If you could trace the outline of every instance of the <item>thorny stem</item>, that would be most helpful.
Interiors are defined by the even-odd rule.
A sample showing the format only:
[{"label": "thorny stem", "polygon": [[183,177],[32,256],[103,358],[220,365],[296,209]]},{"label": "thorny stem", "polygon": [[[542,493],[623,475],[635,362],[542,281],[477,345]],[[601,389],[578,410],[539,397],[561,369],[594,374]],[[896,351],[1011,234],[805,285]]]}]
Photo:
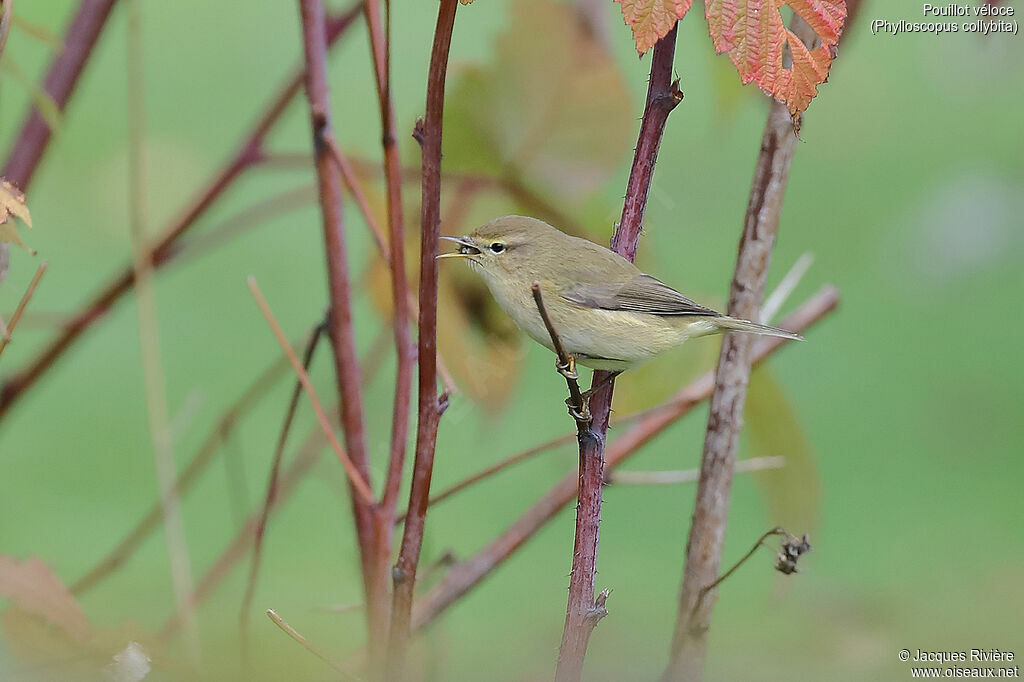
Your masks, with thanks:
[{"label": "thorny stem", "polygon": [[[604,477],[604,447],[611,407],[614,377],[603,371],[596,371],[593,378],[590,410],[593,417],[593,437],[585,449],[582,439],[580,445],[579,488],[576,533],[566,616],[555,679],[561,682],[576,682],[581,678],[589,637],[599,618],[595,617],[596,560],[599,538],[601,503],[601,487]],[[627,187],[622,216],[611,242],[611,248],[631,262],[635,257],[656,160],[668,116],[682,99],[682,94],[672,76],[677,26],[673,27],[654,47],[646,103]]]},{"label": "thorny stem", "polygon": [[[181,252],[177,240],[188,231],[245,170],[261,162],[263,158],[263,141],[302,85],[304,71],[300,67],[283,85],[239,146],[238,150],[206,184],[195,199],[163,231],[147,248],[146,258],[155,270],[169,262]],[[104,316],[135,284],[133,267],[129,264],[65,323],[56,338],[31,361],[27,367],[7,379],[0,387],[0,420],[17,401],[63,354],[85,331]],[[45,87],[60,107],[65,104],[114,0],[84,0],[65,40],[65,49],[53,64]],[[50,138],[50,131],[33,107],[3,173],[24,190]],[[358,4],[328,22],[326,39],[329,45],[335,43],[362,12],[362,3]]]},{"label": "thorny stem", "polygon": [[[719,573],[728,513],[736,450],[749,379],[755,338],[745,334],[726,334],[722,345],[709,415],[693,516],[687,543],[685,564],[674,635],[663,680],[699,680],[703,670],[708,633],[715,599],[701,599],[701,590],[714,581]],[[782,203],[797,138],[794,124],[785,105],[773,101],[764,131],[751,190],[731,288],[728,309],[730,315],[746,319],[755,317],[764,295],[766,277],[779,224]],[[815,33],[795,14],[792,29],[805,44],[811,44]]]},{"label": "thorny stem", "polygon": [[[459,562],[448,571],[442,581],[417,601],[412,625],[418,629],[431,622],[485,578],[528,541],[577,494],[577,471],[571,471],[519,517],[509,528],[476,554]],[[713,373],[708,372],[684,387],[663,405],[648,411],[610,445],[606,454],[608,469],[612,470],[672,424],[710,397],[714,382]],[[838,290],[829,286],[818,292],[781,323],[787,329],[802,333],[833,310],[839,302]],[[755,366],[789,341],[780,338],[769,337],[758,340],[753,357]]]},{"label": "thorny stem", "polygon": [[413,135],[421,145],[422,163],[418,362],[418,417],[415,456],[408,509],[398,561],[393,571],[394,587],[387,662],[387,679],[398,679],[403,669],[410,631],[412,603],[428,504],[439,420],[447,404],[447,395],[437,396],[437,361],[436,354],[438,267],[436,259],[440,230],[441,150],[444,97],[448,58],[458,0],[440,0],[429,69],[424,120],[418,121]]}]

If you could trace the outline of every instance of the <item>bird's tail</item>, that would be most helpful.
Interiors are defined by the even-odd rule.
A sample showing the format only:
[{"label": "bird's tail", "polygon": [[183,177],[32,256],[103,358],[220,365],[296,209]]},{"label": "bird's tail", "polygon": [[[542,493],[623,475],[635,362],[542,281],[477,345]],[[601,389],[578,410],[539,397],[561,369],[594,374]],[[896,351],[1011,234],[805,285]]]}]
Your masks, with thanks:
[{"label": "bird's tail", "polygon": [[752,333],[762,335],[780,337],[789,339],[802,341],[803,337],[798,334],[781,328],[764,325],[742,319],[725,316],[711,318],[710,320],[722,333],[733,331]]}]

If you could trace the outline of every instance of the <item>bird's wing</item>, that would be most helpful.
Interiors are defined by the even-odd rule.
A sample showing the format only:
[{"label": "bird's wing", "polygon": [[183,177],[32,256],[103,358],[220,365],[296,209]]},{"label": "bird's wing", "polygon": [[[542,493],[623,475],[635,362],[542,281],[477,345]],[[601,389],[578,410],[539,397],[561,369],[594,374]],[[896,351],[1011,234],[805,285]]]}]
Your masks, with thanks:
[{"label": "bird's wing", "polygon": [[560,292],[563,298],[578,305],[597,309],[630,311],[662,315],[690,315],[719,317],[719,313],[698,304],[655,278],[645,274],[639,274],[623,284],[594,283],[590,284],[575,284]]}]

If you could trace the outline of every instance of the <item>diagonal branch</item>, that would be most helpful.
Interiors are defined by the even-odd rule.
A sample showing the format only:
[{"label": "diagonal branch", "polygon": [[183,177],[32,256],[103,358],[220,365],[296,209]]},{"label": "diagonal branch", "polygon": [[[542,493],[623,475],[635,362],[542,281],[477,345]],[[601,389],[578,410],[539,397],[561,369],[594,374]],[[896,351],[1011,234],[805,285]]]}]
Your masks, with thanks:
[{"label": "diagonal branch", "polygon": [[437,396],[437,320],[438,268],[436,257],[440,232],[441,152],[445,83],[449,52],[458,0],[440,0],[429,69],[424,120],[418,121],[413,135],[421,145],[422,163],[418,362],[418,418],[415,455],[407,516],[398,560],[393,572],[394,586],[386,675],[389,680],[399,678],[403,669],[410,630],[413,593],[422,545],[439,421],[447,403],[447,395]]},{"label": "diagonal branch", "polygon": [[[483,580],[530,539],[567,504],[576,496],[578,474],[573,470],[559,480],[550,490],[528,509],[503,533],[473,556],[459,562],[449,570],[442,581],[418,600],[414,611],[413,626],[418,629],[431,622]],[[612,470],[635,453],[644,445],[710,397],[713,387],[714,373],[708,372],[689,384],[663,405],[649,411],[610,445],[606,454],[607,467]],[[830,286],[822,289],[782,322],[785,328],[798,332],[804,332],[834,309],[839,301],[838,291]],[[759,338],[752,358],[757,365],[789,341],[775,337]]]},{"label": "diagonal branch", "polygon": [[361,472],[351,457],[336,439],[332,428],[309,376],[287,339],[253,277],[249,277],[248,282],[250,290],[275,337],[295,371],[302,386],[308,397],[321,429],[346,471],[352,488],[354,497],[358,496],[361,503],[368,506],[374,503],[373,493]]},{"label": "diagonal branch", "polygon": [[[756,339],[750,335],[727,334],[722,344],[709,415],[693,516],[688,538],[685,565],[676,623],[668,663],[662,680],[700,680],[706,654],[707,634],[715,601],[713,593],[703,600],[701,590],[715,581],[720,569],[737,445]],[[764,296],[766,278],[779,224],[783,197],[798,136],[787,106],[773,101],[763,135],[747,209],[731,288],[728,314],[745,319],[754,319]],[[793,30],[806,45],[814,39],[814,33],[798,15],[793,16]]]},{"label": "diagonal branch", "polygon": [[[181,216],[171,222],[148,248],[145,257],[155,270],[169,262],[181,252],[177,240],[192,227],[245,170],[263,161],[263,141],[302,85],[304,70],[300,67],[287,79],[239,146],[234,156],[225,163],[205,185],[197,196],[182,212]],[[55,339],[34,358],[23,370],[7,379],[0,387],[0,420],[17,401],[63,354],[82,334],[105,315],[135,284],[133,267],[129,264],[84,305],[81,310],[65,323]],[[82,17],[86,11],[97,12],[96,7],[106,7],[107,13],[114,0],[83,0],[82,10],[69,31],[68,46],[53,66],[47,81],[66,85],[65,101],[75,81],[65,71],[73,71],[76,79],[83,64],[62,62],[63,55],[72,52],[72,43],[76,46],[74,53],[83,63],[89,52],[78,44],[86,42],[85,28],[95,32],[90,41],[94,42],[100,28],[91,25],[100,18],[93,14]],[[41,130],[34,122],[37,113],[30,116],[6,167],[5,174],[23,190],[43,153],[35,145],[45,145],[49,137],[49,129]],[[326,38],[329,45],[335,43],[362,12],[363,4],[359,3],[327,23]]]}]

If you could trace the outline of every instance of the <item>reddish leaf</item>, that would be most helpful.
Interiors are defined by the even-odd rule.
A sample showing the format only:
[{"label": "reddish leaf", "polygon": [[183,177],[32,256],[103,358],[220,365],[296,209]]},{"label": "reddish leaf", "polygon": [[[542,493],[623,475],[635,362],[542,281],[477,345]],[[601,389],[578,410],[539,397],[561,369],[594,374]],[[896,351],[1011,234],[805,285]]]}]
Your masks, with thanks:
[{"label": "reddish leaf", "polygon": [[90,637],[90,625],[83,610],[68,590],[43,561],[35,557],[20,561],[8,556],[0,555],[0,597],[9,598],[26,613],[38,616],[62,630],[74,641],[83,642]]},{"label": "reddish leaf", "polygon": [[[833,50],[839,38],[846,15],[845,0],[706,0],[706,15],[717,52],[728,52],[744,84],[754,81],[764,91],[787,105],[793,117],[800,115],[817,93],[817,86],[827,79],[833,56]],[[816,32],[820,45],[808,47],[785,26],[779,10],[787,4]],[[782,60],[787,46],[792,59],[792,68],[786,68]]]},{"label": "reddish leaf", "polygon": [[671,30],[678,20],[682,19],[690,8],[693,0],[614,0],[620,4],[625,22],[632,30],[637,51],[642,55]]}]

